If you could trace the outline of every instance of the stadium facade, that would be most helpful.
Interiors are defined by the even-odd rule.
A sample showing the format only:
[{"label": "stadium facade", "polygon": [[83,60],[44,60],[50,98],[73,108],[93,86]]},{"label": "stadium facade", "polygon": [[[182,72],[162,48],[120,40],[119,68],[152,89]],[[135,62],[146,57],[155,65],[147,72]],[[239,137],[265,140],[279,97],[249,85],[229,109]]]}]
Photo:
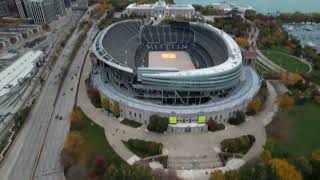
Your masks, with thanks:
[{"label": "stadium facade", "polygon": [[[235,41],[226,33],[208,24],[188,22],[173,22],[168,25],[153,26],[144,24],[138,20],[128,20],[115,23],[100,32],[94,41],[92,57],[93,69],[91,76],[91,84],[98,89],[103,97],[107,97],[111,102],[115,101],[119,102],[121,117],[135,120],[147,125],[151,115],[167,116],[170,123],[168,131],[188,132],[207,131],[206,121],[213,120],[219,123],[224,123],[239,110],[245,111],[248,104],[258,91],[260,87],[260,78],[252,67],[243,64],[241,51]],[[176,59],[175,52],[187,52],[193,65],[193,69],[183,70],[174,67],[160,66],[169,53],[173,55],[171,60],[178,63],[182,59]],[[164,59],[155,59],[159,66],[155,67],[149,65],[150,52],[163,52]]]}]

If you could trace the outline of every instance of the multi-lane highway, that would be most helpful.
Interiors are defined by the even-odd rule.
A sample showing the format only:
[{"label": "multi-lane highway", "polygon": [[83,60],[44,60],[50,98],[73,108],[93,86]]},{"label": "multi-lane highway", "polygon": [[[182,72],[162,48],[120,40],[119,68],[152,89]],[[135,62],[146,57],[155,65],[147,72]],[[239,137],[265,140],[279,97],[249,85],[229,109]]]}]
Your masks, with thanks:
[{"label": "multi-lane highway", "polygon": [[[17,180],[32,179],[36,178],[41,179],[48,179],[46,175],[56,173],[60,175],[49,179],[63,179],[63,172],[62,172],[58,162],[58,151],[62,146],[68,126],[67,115],[70,110],[65,107],[72,108],[72,95],[70,94],[72,86],[76,91],[76,82],[71,79],[77,70],[79,75],[81,61],[76,60],[71,67],[70,71],[60,91],[59,84],[60,80],[58,76],[61,72],[61,68],[66,64],[69,59],[69,56],[75,44],[78,35],[76,30],[63,50],[57,62],[52,69],[39,97],[35,106],[31,112],[28,120],[7,156],[6,160],[0,170],[1,180]],[[86,42],[79,52],[83,54],[78,54],[76,59],[83,59],[84,54],[90,43]],[[59,113],[64,118],[61,120],[55,119],[55,115]],[[77,19],[73,19],[73,23],[77,23]],[[47,165],[44,161],[50,162]],[[62,29],[58,34],[61,34]]]}]

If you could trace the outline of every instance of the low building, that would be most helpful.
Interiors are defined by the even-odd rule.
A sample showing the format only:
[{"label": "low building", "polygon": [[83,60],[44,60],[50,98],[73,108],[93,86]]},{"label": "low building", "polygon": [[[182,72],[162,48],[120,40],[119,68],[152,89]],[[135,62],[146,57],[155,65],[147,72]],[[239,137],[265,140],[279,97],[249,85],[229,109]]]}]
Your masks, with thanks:
[{"label": "low building", "polygon": [[7,99],[9,99],[11,95],[19,91],[24,82],[34,76],[37,69],[37,63],[43,59],[43,52],[41,51],[29,51],[29,52],[25,54],[1,72],[0,73],[0,104],[4,103]]},{"label": "low building", "polygon": [[161,18],[167,16],[182,16],[191,17],[195,12],[195,8],[191,5],[184,5],[166,4],[166,2],[159,0],[159,1],[153,4],[140,4],[134,3],[129,5],[126,9],[127,14],[130,15],[148,16],[157,17]]}]

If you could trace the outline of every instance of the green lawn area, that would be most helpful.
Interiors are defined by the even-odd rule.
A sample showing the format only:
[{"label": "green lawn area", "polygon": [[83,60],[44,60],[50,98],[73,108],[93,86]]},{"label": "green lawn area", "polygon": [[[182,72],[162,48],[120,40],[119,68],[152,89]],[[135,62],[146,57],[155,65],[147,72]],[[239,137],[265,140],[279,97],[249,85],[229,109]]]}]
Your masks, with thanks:
[{"label": "green lawn area", "polygon": [[92,121],[84,114],[80,108],[76,108],[76,111],[80,111],[86,118],[84,118],[85,120],[85,124],[84,129],[80,131],[82,135],[87,143],[87,147],[89,152],[88,163],[88,167],[91,167],[90,166],[97,155],[101,155],[105,157],[108,163],[108,164],[112,164],[118,167],[122,165],[126,165],[127,163],[120,158],[113,149],[108,142],[105,136],[104,129]]},{"label": "green lawn area", "polygon": [[319,85],[320,85],[320,70],[313,70],[311,73],[311,81]]},{"label": "green lawn area", "polygon": [[292,129],[290,130],[289,141],[287,145],[288,151],[294,154],[303,155],[307,155],[316,149],[320,148],[320,140],[319,136],[320,124],[320,106],[315,104],[309,101],[308,103],[294,107],[293,111],[289,112],[289,119],[292,124]]},{"label": "green lawn area", "polygon": [[284,50],[280,50],[282,51],[276,50],[271,49],[269,50],[264,50],[262,51],[265,56],[271,60],[276,64],[286,69],[290,72],[306,73],[309,69],[308,65],[307,65],[292,57],[286,54],[282,54],[286,51]]}]

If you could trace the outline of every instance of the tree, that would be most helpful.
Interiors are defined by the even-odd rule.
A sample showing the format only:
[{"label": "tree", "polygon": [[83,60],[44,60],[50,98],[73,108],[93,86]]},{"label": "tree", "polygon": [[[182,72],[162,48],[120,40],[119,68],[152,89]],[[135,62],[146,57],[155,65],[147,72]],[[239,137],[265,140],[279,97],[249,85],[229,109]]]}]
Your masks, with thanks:
[{"label": "tree", "polygon": [[225,126],[222,124],[218,123],[211,119],[210,120],[206,122],[207,126],[208,126],[208,130],[211,131],[217,131],[225,129]]},{"label": "tree", "polygon": [[112,106],[112,113],[114,117],[118,118],[120,115],[120,107],[118,102],[117,101],[113,101]]},{"label": "tree", "polygon": [[224,139],[220,144],[221,146],[221,150],[224,152],[234,153],[245,154],[247,153],[255,141],[255,137],[251,135],[246,135],[242,136],[235,138]]},{"label": "tree", "polygon": [[66,149],[71,152],[74,153],[77,158],[77,162],[80,163],[85,163],[88,157],[88,153],[85,140],[79,131],[70,131],[64,144],[64,145],[63,149]]},{"label": "tree", "polygon": [[103,98],[101,102],[101,107],[105,110],[109,111],[110,109],[110,104],[108,99],[107,98]]},{"label": "tree", "polygon": [[283,110],[288,112],[288,111],[292,110],[292,109],[294,105],[294,99],[289,96],[290,95],[284,94],[286,95],[282,95],[278,96],[277,101],[279,105],[279,107]]},{"label": "tree", "polygon": [[100,94],[98,90],[96,88],[92,88],[92,87],[88,89],[87,92],[90,99],[92,103],[96,108],[100,108],[101,106]]},{"label": "tree", "polygon": [[225,180],[225,178],[223,172],[220,170],[216,170],[212,172],[211,173],[209,179],[210,180]]},{"label": "tree", "polygon": [[250,48],[250,44],[249,43],[246,39],[240,37],[236,37],[238,38],[235,38],[235,40],[239,46],[244,47],[242,48],[249,49]]},{"label": "tree", "polygon": [[234,125],[238,125],[244,122],[245,122],[245,114],[241,111],[237,111],[234,116],[233,115],[230,119],[229,117],[228,123]]},{"label": "tree", "polygon": [[259,112],[262,108],[262,102],[259,96],[256,96],[248,105],[247,110],[247,114],[249,114],[253,115]]},{"label": "tree", "polygon": [[104,174],[104,173],[106,169],[106,161],[104,157],[102,156],[96,156],[95,161],[94,161],[92,170],[94,174],[98,176]]},{"label": "tree", "polygon": [[71,123],[78,121],[78,119],[77,115],[75,111],[71,111],[69,115],[69,116]]},{"label": "tree", "polygon": [[269,161],[270,166],[275,170],[276,174],[278,179],[283,180],[302,180],[302,176],[301,176],[300,172],[299,172],[295,169],[296,168],[287,162],[289,161],[282,159],[273,159]]},{"label": "tree", "polygon": [[85,126],[85,119],[86,117],[81,110],[78,107],[76,108],[71,112],[70,112],[69,116],[71,123],[70,129],[73,130],[81,131]]},{"label": "tree", "polygon": [[290,86],[292,86],[298,82],[298,81],[303,80],[303,78],[300,74],[296,73],[284,72],[286,73],[281,73],[280,77],[281,79],[281,80],[285,81],[286,84]]},{"label": "tree", "polygon": [[256,17],[256,11],[252,10],[246,10],[245,13],[245,18],[251,21],[254,21]]},{"label": "tree", "polygon": [[276,175],[274,170],[269,166],[263,163],[248,163],[250,164],[246,164],[240,168],[239,173],[240,179],[243,180],[271,180],[276,178]]},{"label": "tree", "polygon": [[312,174],[310,179],[319,180],[320,180],[320,151],[319,149],[312,152],[310,159],[310,162],[312,166]]},{"label": "tree", "polygon": [[309,160],[303,156],[299,156],[301,157],[294,157],[289,159],[290,164],[294,165],[296,168],[296,169],[300,171],[304,178],[305,179],[311,179],[309,178],[312,173],[312,166]]},{"label": "tree", "polygon": [[78,156],[77,158],[77,156],[71,149],[63,148],[60,154],[60,162],[62,166],[63,166],[66,171],[68,171],[70,167],[74,165],[75,164],[76,164]]},{"label": "tree", "polygon": [[157,133],[162,133],[167,130],[168,126],[169,123],[168,118],[164,117],[161,117],[157,115],[152,115],[150,118],[149,125],[148,123],[147,129],[150,131],[159,132]]},{"label": "tree", "polygon": [[268,161],[272,159],[272,156],[270,151],[266,149],[261,153],[260,158],[266,163],[270,162]]},{"label": "tree", "polygon": [[238,173],[236,170],[230,170],[226,172],[225,173],[225,179],[228,180],[240,180]]}]

